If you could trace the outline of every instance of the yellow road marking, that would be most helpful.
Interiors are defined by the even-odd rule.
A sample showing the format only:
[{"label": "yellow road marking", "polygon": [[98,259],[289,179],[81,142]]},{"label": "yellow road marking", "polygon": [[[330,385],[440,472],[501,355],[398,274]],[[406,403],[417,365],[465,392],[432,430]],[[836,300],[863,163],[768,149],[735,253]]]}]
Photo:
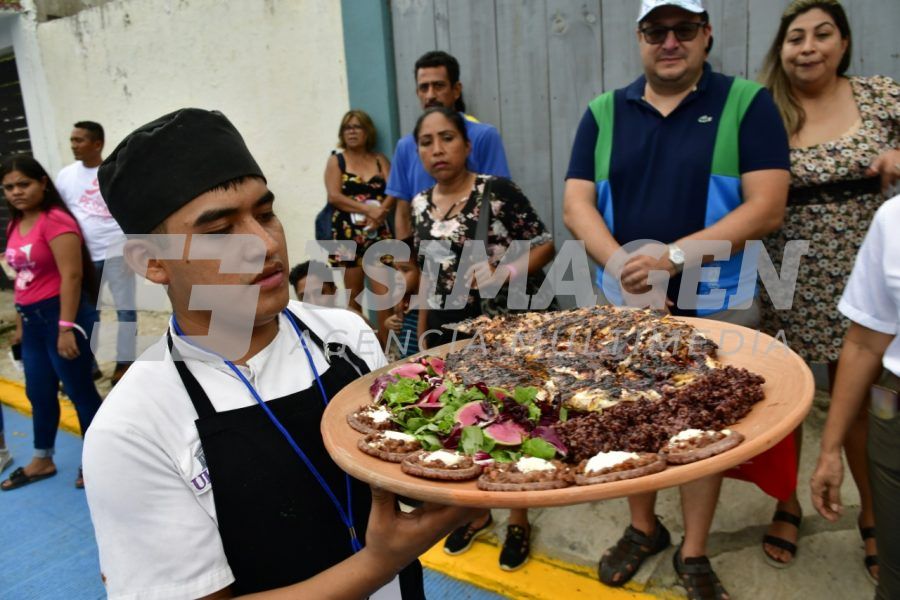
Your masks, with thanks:
[{"label": "yellow road marking", "polygon": [[459,556],[450,556],[443,552],[443,540],[420,558],[424,566],[448,576],[507,597],[525,600],[578,600],[583,599],[606,600],[655,600],[660,597],[643,592],[638,584],[630,583],[624,588],[610,588],[600,583],[593,568],[568,563],[543,555],[533,553],[525,566],[515,572],[506,572],[500,569],[498,562],[499,548],[496,542],[477,540],[469,551]]},{"label": "yellow road marking", "polygon": [[[0,402],[9,406],[22,413],[31,416],[32,408],[25,392],[25,386],[21,383],[4,378],[0,378]],[[74,407],[70,400],[64,396],[60,396],[61,413],[60,428],[77,435],[82,435]]]},{"label": "yellow road marking", "polygon": [[[500,569],[498,562],[499,548],[496,538],[491,541],[477,540],[465,555],[453,557],[443,553],[443,540],[420,558],[424,566],[453,578],[510,598],[525,600],[655,600],[677,596],[666,594],[659,596],[646,593],[639,584],[629,583],[623,588],[610,588],[597,581],[595,568],[572,564],[545,555],[533,553],[524,567],[514,572],[506,572]],[[26,415],[31,415],[31,405],[26,397],[24,384],[0,377],[0,401]],[[60,396],[61,412],[60,428],[80,436],[80,430],[74,406],[65,396]]]}]

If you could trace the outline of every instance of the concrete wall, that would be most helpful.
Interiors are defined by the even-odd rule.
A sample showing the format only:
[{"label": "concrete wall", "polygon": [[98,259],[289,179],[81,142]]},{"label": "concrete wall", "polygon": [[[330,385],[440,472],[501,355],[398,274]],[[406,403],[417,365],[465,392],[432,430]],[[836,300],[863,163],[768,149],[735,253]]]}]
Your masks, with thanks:
[{"label": "concrete wall", "polygon": [[313,237],[313,218],[326,199],[322,177],[327,156],[335,144],[340,117],[348,108],[340,3],[329,0],[255,0],[250,2],[211,0],[117,0],[72,16],[37,25],[37,38],[52,111],[39,117],[53,122],[57,136],[56,146],[63,163],[72,161],[67,139],[73,123],[84,118],[101,122],[107,131],[107,154],[131,129],[173,110],[188,106],[222,110],[241,131],[277,197],[276,208],[285,225],[292,263],[303,259],[306,240]]}]

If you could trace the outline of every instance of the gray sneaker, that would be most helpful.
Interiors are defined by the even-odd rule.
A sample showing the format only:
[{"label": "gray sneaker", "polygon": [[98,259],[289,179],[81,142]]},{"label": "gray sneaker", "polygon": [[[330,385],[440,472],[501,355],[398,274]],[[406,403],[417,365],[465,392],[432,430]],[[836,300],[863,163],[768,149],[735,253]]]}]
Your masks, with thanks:
[{"label": "gray sneaker", "polygon": [[13,462],[13,458],[11,454],[8,449],[3,449],[5,450],[0,451],[0,474],[7,469]]}]

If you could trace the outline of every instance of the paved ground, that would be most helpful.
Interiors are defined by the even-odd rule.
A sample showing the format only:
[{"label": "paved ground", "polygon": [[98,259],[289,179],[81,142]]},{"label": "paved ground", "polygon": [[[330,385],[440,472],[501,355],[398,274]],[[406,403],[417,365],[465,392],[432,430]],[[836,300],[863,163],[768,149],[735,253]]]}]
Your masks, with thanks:
[{"label": "paved ground", "polygon": [[[711,535],[709,553],[717,572],[735,599],[867,599],[873,596],[874,588],[865,576],[862,564],[863,550],[856,528],[858,496],[850,478],[846,479],[843,494],[847,511],[841,521],[831,525],[815,515],[810,503],[807,483],[815,459],[824,418],[825,397],[820,396],[804,427],[804,454],[800,472],[801,500],[805,515],[799,554],[792,568],[777,571],[764,563],[760,542],[774,507],[773,501],[749,483],[726,480]],[[533,542],[535,551],[548,559],[551,571],[528,570],[511,576],[500,571],[491,572],[478,584],[517,598],[550,598],[603,597],[607,590],[589,579],[601,552],[616,540],[627,523],[627,508],[623,499],[565,508],[534,510],[531,515],[535,531]],[[668,597],[677,597],[683,593],[675,584],[670,550],[649,563],[639,572],[631,589]],[[528,577],[552,577],[553,568],[581,573],[581,581],[547,595],[528,585]],[[660,493],[657,511],[677,541],[682,534],[678,495],[673,489]],[[470,562],[482,560],[484,554],[457,557],[459,564],[445,563],[443,567],[450,574],[466,578]],[[147,334],[163,331],[165,314],[140,315],[140,332]],[[0,332],[11,320],[11,302],[8,293],[0,292]],[[3,351],[0,357],[0,377],[20,378]],[[504,531],[505,511],[496,511],[497,532]],[[7,518],[5,498],[0,498],[0,521]],[[112,364],[100,362],[104,372],[110,373]],[[108,390],[108,381],[104,379],[99,387]],[[4,349],[8,344],[4,335],[0,340]],[[5,596],[0,585],[0,596]]]},{"label": "paved ground", "polygon": [[[0,574],[0,598],[13,600],[83,600],[104,598],[106,594],[101,580],[97,550],[84,493],[73,486],[81,451],[81,438],[61,430],[57,440],[57,476],[21,489],[3,493],[0,497]],[[499,600],[503,597],[426,568],[425,587],[427,596],[432,600]],[[4,406],[8,444],[16,460],[4,475],[28,459],[32,447],[31,418]]]}]

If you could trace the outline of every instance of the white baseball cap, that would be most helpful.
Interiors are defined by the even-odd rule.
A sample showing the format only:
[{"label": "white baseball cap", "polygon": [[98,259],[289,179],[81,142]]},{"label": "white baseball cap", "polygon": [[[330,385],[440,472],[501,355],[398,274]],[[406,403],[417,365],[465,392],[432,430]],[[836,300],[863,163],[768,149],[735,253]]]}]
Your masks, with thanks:
[{"label": "white baseball cap", "polygon": [[657,8],[665,6],[674,6],[692,13],[698,14],[702,13],[706,10],[703,6],[702,0],[642,0],[640,12],[637,21],[640,22],[651,12]]}]

